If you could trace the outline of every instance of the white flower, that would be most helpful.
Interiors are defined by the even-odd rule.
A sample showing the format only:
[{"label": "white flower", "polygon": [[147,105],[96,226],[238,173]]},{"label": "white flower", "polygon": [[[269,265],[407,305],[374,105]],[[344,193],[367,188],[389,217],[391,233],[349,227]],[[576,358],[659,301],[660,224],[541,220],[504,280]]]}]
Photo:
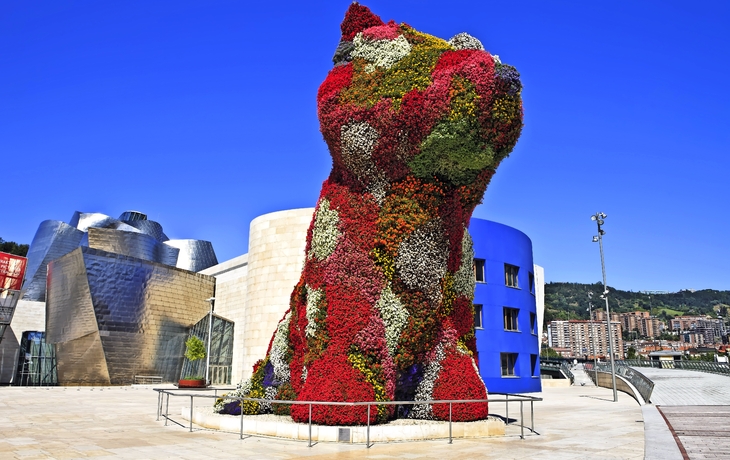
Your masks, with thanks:
[{"label": "white flower", "polygon": [[[416,390],[415,397],[415,401],[431,400],[433,397],[433,391],[435,383],[441,369],[441,363],[445,356],[443,343],[440,343],[435,350],[435,358],[430,362],[426,366],[423,377]],[[409,416],[410,418],[425,419],[432,419],[432,404],[416,404],[413,408]]]},{"label": "white flower", "polygon": [[308,255],[309,259],[314,258],[318,260],[323,260],[333,253],[337,244],[340,234],[338,229],[339,219],[337,211],[329,208],[329,201],[324,197],[320,202],[315,214],[310,251]]},{"label": "white flower", "polygon": [[463,295],[473,299],[475,286],[474,265],[474,257],[473,242],[467,229],[465,227],[462,242],[462,248],[461,265],[454,275],[454,290],[457,295]]},{"label": "white flower", "polygon": [[400,243],[396,260],[396,267],[402,279],[407,286],[413,289],[421,289],[425,291],[430,291],[439,286],[439,282],[446,272],[449,251],[442,224],[440,219],[434,219],[415,229],[405,240]]},{"label": "white flower", "polygon": [[356,176],[363,184],[367,185],[367,190],[372,193],[378,203],[382,204],[389,186],[386,176],[375,164],[372,159],[372,154],[377,144],[379,137],[377,130],[365,122],[349,122],[341,127],[341,155],[346,168]]},{"label": "white flower", "polygon": [[305,287],[307,293],[306,312],[306,317],[308,321],[307,325],[305,328],[305,335],[308,337],[314,337],[317,330],[317,325],[315,321],[318,311],[320,302],[324,294],[323,289],[312,289],[308,284]]},{"label": "white flower", "polygon": [[408,311],[398,298],[392,291],[388,284],[381,293],[380,297],[376,303],[376,307],[380,311],[381,317],[385,326],[385,335],[388,351],[391,356],[394,356],[401,333],[407,324],[408,316]]},{"label": "white flower", "polygon": [[462,32],[458,34],[451,38],[448,42],[454,49],[459,50],[473,49],[476,50],[484,50],[482,43],[476,38],[467,33]]},{"label": "white flower", "polygon": [[[362,33],[358,33],[353,39],[354,49],[350,54],[352,58],[363,58],[374,66],[388,69],[411,52],[411,45],[403,35],[400,35],[396,38],[392,40],[385,39],[377,40],[371,40],[364,37]],[[374,70],[374,67],[370,67],[370,71]]]},{"label": "white flower", "polygon": [[272,344],[271,350],[269,355],[269,359],[274,369],[274,375],[277,381],[282,383],[290,381],[290,369],[288,364],[285,359],[288,348],[288,329],[291,316],[291,312],[289,312],[277,327]]},{"label": "white flower", "polygon": [[270,387],[266,387],[265,390],[264,399],[268,400],[270,401],[263,401],[258,404],[260,404],[259,409],[259,413],[271,412],[271,400],[275,399],[278,389],[277,387],[272,386]]}]

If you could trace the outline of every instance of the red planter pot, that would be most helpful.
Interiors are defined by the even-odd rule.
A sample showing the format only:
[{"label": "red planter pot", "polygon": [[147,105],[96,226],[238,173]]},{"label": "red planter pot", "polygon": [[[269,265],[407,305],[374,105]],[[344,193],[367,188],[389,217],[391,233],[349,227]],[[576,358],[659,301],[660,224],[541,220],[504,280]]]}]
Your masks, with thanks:
[{"label": "red planter pot", "polygon": [[206,383],[204,379],[181,379],[178,383],[178,388],[206,388]]}]

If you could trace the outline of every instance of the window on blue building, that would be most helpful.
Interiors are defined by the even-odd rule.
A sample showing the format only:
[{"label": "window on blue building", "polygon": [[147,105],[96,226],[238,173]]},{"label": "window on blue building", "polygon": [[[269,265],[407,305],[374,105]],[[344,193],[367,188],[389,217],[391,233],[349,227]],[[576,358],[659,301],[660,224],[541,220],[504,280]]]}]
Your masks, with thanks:
[{"label": "window on blue building", "polygon": [[482,317],[482,305],[478,304],[474,304],[473,306],[474,310],[474,327],[477,329],[481,329],[483,328]]},{"label": "window on blue building", "polygon": [[501,357],[501,376],[515,376],[515,367],[517,359],[517,353],[500,353]]},{"label": "window on blue building", "polygon": [[518,277],[519,267],[504,263],[505,271],[505,285],[509,287],[519,288],[518,281]]},{"label": "window on blue building", "polygon": [[535,288],[534,275],[532,272],[528,272],[529,274],[529,285],[530,291],[534,296],[535,292]]},{"label": "window on blue building", "polygon": [[535,354],[531,354],[531,375],[533,376],[537,376],[537,355]]},{"label": "window on blue building", "polygon": [[533,335],[537,335],[537,329],[536,314],[531,312],[530,315],[530,328],[531,332]]},{"label": "window on blue building", "polygon": [[508,331],[519,331],[518,326],[518,317],[519,309],[507,307],[503,307],[504,329]]},{"label": "window on blue building", "polygon": [[476,282],[481,283],[486,283],[485,268],[485,259],[474,259],[474,273]]}]

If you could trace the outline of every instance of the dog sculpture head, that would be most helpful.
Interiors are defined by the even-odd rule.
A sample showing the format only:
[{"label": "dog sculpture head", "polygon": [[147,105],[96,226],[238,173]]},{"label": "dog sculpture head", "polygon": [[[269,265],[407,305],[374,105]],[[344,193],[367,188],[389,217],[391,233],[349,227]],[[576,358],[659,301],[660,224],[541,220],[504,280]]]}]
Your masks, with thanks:
[{"label": "dog sculpture head", "polygon": [[490,178],[502,159],[510,153],[520,134],[522,123],[521,87],[517,71],[486,51],[479,40],[465,33],[459,34],[447,41],[417,31],[406,24],[385,23],[366,7],[352,3],[341,26],[342,38],[333,59],[335,65],[319,89],[318,108],[321,130],[333,158],[332,180],[373,194],[379,200],[386,195],[391,184],[409,176],[455,188],[475,186],[482,190],[474,190],[480,199]]}]

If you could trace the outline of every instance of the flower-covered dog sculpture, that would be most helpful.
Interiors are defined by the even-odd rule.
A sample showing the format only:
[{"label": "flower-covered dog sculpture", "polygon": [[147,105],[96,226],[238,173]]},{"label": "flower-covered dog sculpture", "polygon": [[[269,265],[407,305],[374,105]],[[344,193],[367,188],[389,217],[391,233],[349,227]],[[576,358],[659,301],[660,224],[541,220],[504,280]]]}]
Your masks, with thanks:
[{"label": "flower-covered dog sculpture", "polygon": [[[267,399],[315,401],[377,401],[451,399],[487,399],[486,389],[475,364],[476,346],[473,321],[473,248],[466,226],[499,163],[513,149],[522,128],[521,87],[518,72],[484,50],[479,40],[462,33],[447,41],[418,32],[406,24],[384,23],[365,6],[352,3],[342,24],[342,39],[334,57],[335,65],[318,91],[318,108],[321,130],[333,159],[332,173],[324,183],[307,239],[305,267],[291,297],[290,308],[274,333],[267,356],[254,367],[253,377],[240,388],[238,395]],[[422,418],[449,419],[448,404],[423,404],[411,406],[373,405],[370,423],[385,421],[398,415]],[[367,406],[314,406],[311,420],[321,424],[365,424]],[[243,413],[290,413],[295,421],[307,421],[309,406],[245,402]],[[453,420],[479,420],[487,416],[487,403],[453,405]]]}]

